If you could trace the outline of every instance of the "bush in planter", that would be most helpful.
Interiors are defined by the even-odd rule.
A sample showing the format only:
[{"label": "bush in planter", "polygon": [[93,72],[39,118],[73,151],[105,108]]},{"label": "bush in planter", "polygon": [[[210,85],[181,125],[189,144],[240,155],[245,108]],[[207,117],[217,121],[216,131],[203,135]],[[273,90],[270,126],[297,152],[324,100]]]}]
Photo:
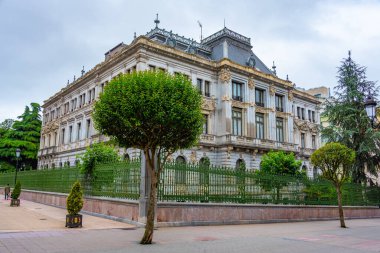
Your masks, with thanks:
[{"label": "bush in planter", "polygon": [[14,206],[19,206],[20,204],[20,200],[18,199],[21,193],[21,185],[20,181],[17,181],[17,182],[11,194],[11,204],[9,205]]},{"label": "bush in planter", "polygon": [[73,186],[68,196],[66,201],[67,207],[68,215],[66,215],[66,227],[81,227],[82,225],[82,215],[78,214],[81,210],[83,206],[83,194],[81,186],[78,180],[73,185]]},{"label": "bush in planter", "polygon": [[20,181],[17,181],[17,182],[14,189],[11,194],[11,198],[15,200],[18,199],[21,193],[21,185]]}]

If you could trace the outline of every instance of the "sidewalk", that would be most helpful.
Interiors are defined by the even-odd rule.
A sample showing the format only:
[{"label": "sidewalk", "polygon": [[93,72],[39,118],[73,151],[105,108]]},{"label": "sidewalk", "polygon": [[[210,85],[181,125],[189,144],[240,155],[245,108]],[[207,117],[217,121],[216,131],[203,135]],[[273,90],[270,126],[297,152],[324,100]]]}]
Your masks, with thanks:
[{"label": "sidewalk", "polygon": [[[24,200],[21,199],[21,203],[19,207],[10,207],[10,200],[4,200],[2,195],[1,197],[0,204],[0,232],[17,232],[40,231],[71,230],[65,227],[65,218],[67,213],[66,209],[49,206]],[[132,225],[103,218],[93,216],[84,214],[83,217],[83,225],[82,230],[105,229],[119,228],[126,229],[131,229],[135,227]]]}]

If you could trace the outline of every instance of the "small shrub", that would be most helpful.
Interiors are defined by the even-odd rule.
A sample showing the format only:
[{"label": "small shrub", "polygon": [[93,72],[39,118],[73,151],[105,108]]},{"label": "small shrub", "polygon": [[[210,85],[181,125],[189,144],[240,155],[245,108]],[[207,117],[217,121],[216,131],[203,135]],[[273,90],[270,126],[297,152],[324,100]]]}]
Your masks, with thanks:
[{"label": "small shrub", "polygon": [[18,199],[21,193],[21,185],[20,181],[17,181],[17,182],[14,189],[11,194],[11,198],[15,200],[16,199]]},{"label": "small shrub", "polygon": [[83,194],[81,186],[78,180],[73,185],[73,186],[67,198],[67,210],[70,215],[77,215],[81,210],[83,206]]}]

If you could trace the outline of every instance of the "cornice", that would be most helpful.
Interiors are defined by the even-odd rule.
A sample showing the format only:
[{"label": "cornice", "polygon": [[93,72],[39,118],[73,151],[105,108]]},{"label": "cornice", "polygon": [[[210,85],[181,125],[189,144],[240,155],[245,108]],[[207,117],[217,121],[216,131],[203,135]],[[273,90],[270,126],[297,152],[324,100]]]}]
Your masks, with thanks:
[{"label": "cornice", "polygon": [[161,55],[195,65],[195,66],[205,68],[219,73],[223,69],[228,69],[232,72],[236,72],[246,76],[248,78],[253,78],[288,90],[292,90],[295,96],[308,100],[314,103],[321,104],[318,100],[311,95],[301,91],[294,89],[293,85],[290,81],[284,80],[272,75],[261,72],[253,68],[247,66],[243,66],[232,61],[230,59],[224,58],[219,61],[208,60],[200,56],[187,53],[169,46],[160,44],[151,40],[144,36],[140,36],[129,45],[124,48],[119,52],[117,52],[110,58],[98,64],[74,82],[65,87],[48,99],[44,101],[43,108],[46,108],[71,92],[92,80],[99,83],[99,75],[100,75],[135,53],[141,49],[144,49],[148,52],[155,52]]}]

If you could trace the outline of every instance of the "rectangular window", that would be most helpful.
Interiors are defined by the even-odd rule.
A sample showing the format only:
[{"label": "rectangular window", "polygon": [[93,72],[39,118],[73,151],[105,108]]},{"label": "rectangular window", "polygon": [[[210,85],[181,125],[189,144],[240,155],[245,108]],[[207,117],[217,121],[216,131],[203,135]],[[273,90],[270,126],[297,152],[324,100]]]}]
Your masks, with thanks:
[{"label": "rectangular window", "polygon": [[264,90],[259,89],[255,89],[255,104],[258,106],[262,107],[266,106],[264,104]]},{"label": "rectangular window", "polygon": [[232,111],[232,133],[233,135],[237,135],[241,136],[242,134],[242,111],[238,109],[234,108]]},{"label": "rectangular window", "polygon": [[207,97],[210,97],[210,82],[209,81],[205,81],[205,88],[204,86],[205,91],[204,95]]},{"label": "rectangular window", "polygon": [[92,101],[94,101],[95,97],[95,88],[94,88],[90,91],[92,91]]},{"label": "rectangular window", "polygon": [[202,115],[204,116],[203,133],[204,134],[208,134],[208,115],[204,115],[206,114]]},{"label": "rectangular window", "polygon": [[314,122],[316,122],[315,116],[315,112],[313,111],[312,111],[312,122],[316,123]]},{"label": "rectangular window", "polygon": [[61,140],[61,144],[65,144],[65,128],[62,129]]},{"label": "rectangular window", "polygon": [[316,136],[314,135],[312,135],[312,148],[315,149],[316,149]]},{"label": "rectangular window", "polygon": [[153,65],[149,65],[149,70],[154,71],[156,70],[156,67]]},{"label": "rectangular window", "polygon": [[77,136],[76,140],[78,140],[79,141],[81,137],[81,123],[78,123],[77,126]]},{"label": "rectangular window", "polygon": [[56,146],[57,136],[57,132],[54,132],[53,146]]},{"label": "rectangular window", "polygon": [[82,94],[82,105],[85,105],[86,99],[86,94],[84,94],[86,93]]},{"label": "rectangular window", "polygon": [[308,110],[308,119],[311,123],[312,121],[311,110]]},{"label": "rectangular window", "polygon": [[305,133],[301,133],[301,148],[305,148]]},{"label": "rectangular window", "polygon": [[256,113],[255,122],[256,120],[256,138],[259,139],[264,139],[264,114],[260,113]]},{"label": "rectangular window", "polygon": [[200,94],[202,94],[202,86],[203,80],[201,79],[197,79],[197,89]]},{"label": "rectangular window", "polygon": [[305,109],[303,108],[301,108],[301,114],[302,120],[305,120]]},{"label": "rectangular window", "polygon": [[101,93],[103,93],[104,89],[104,83],[102,83],[101,86]]},{"label": "rectangular window", "polygon": [[232,97],[234,100],[243,101],[243,96],[242,91],[243,87],[243,83],[238,82],[236,81],[232,81]]},{"label": "rectangular window", "polygon": [[284,142],[284,122],[283,118],[281,118],[277,117],[276,120],[276,140],[279,142]]},{"label": "rectangular window", "polygon": [[284,97],[280,95],[277,95],[276,93],[275,97],[275,101],[276,111],[282,112],[284,111],[283,104]]},{"label": "rectangular window", "polygon": [[300,113],[301,109],[300,107],[297,107],[297,118],[300,119],[301,117],[301,111]]},{"label": "rectangular window", "polygon": [[69,126],[69,142],[72,142],[72,126]]},{"label": "rectangular window", "polygon": [[86,130],[86,138],[89,138],[91,135],[90,136],[91,132],[90,134],[91,127],[90,129],[91,125],[91,120],[89,119],[87,119],[86,125],[87,123]]}]

